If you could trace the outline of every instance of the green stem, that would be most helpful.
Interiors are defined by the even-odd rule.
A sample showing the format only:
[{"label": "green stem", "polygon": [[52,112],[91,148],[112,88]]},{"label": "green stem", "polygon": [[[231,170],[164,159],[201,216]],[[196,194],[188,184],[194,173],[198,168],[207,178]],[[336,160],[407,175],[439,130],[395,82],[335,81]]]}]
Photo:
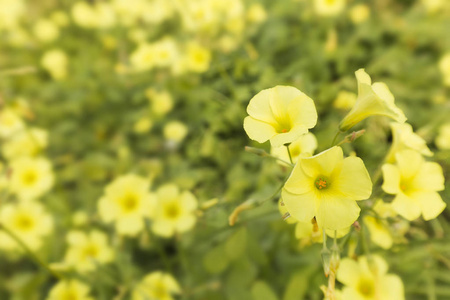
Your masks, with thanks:
[{"label": "green stem", "polygon": [[289,145],[286,145],[287,150],[288,154],[291,164],[293,164],[293,161],[291,153],[289,147]]},{"label": "green stem", "polygon": [[11,237],[14,241],[18,243],[26,253],[33,261],[47,271],[53,276],[58,279],[62,280],[64,277],[63,275],[53,270],[36,255],[19,237],[12,231],[5,226],[1,224],[0,225],[0,230],[2,230]]},{"label": "green stem", "polygon": [[332,144],[331,142],[331,147],[333,147],[334,146],[337,139],[341,132],[341,131],[338,130],[336,134],[333,139]]}]

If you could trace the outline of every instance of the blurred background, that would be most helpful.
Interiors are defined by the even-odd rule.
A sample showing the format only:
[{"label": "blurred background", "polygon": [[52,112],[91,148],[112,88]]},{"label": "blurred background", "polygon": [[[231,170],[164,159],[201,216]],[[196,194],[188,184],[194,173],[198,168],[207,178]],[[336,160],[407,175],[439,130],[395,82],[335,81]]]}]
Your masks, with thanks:
[{"label": "blurred background", "polygon": [[[324,299],[319,286],[326,283],[320,256],[321,245],[296,238],[294,226],[283,221],[277,207],[277,191],[290,173],[275,160],[244,151],[246,145],[270,151],[269,143],[262,145],[249,140],[242,126],[249,100],[261,90],[279,85],[292,85],[314,99],[319,116],[318,124],[311,131],[318,140],[317,152],[328,148],[340,121],[354,104],[357,92],[355,71],[364,67],[373,80],[386,83],[417,134],[427,142],[446,178],[450,178],[450,3],[446,0],[260,0],[167,0],[51,1],[0,0],[0,135],[1,139],[0,222],[25,244],[25,248],[7,233],[0,230],[0,299],[24,300],[45,299],[172,299],[168,296],[134,292],[146,275],[158,272],[170,274],[177,283],[171,285],[174,299],[230,300],[249,299],[265,300]],[[450,213],[447,208],[437,219],[427,222],[419,219],[410,223],[388,250],[373,244],[371,248],[389,263],[389,271],[400,276],[405,286],[406,299],[450,299]],[[116,226],[121,216],[108,217],[111,207],[102,209],[100,200],[121,192],[120,183],[116,191],[104,189],[126,174],[137,175],[152,197],[163,199],[168,185],[196,203],[189,213],[192,222],[163,233],[155,229],[157,217],[138,211],[135,216],[146,220],[128,233]],[[389,148],[392,136],[388,118],[371,118],[356,127],[368,131],[356,142],[343,148],[347,155],[354,151],[362,158],[371,174],[378,167]],[[54,291],[60,277],[79,281],[72,298]],[[343,256],[362,252],[356,232],[352,231],[343,244]],[[235,208],[251,198],[258,203],[239,215],[235,226],[229,226],[229,217]],[[87,234],[97,231],[95,251],[76,249],[78,244],[89,244]],[[98,255],[100,248],[109,250],[94,263],[88,258]],[[449,203],[449,183],[446,179],[447,190],[440,193],[445,202]],[[88,263],[87,270],[78,270],[76,264]],[[131,190],[140,189],[139,182]]]}]

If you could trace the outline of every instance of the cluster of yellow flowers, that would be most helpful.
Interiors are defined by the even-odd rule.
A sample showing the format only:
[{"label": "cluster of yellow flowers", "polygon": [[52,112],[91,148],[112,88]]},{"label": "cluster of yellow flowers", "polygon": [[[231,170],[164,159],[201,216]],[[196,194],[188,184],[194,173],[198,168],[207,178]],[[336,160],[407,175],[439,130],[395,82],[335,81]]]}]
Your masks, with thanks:
[{"label": "cluster of yellow flowers", "polygon": [[[382,187],[372,185],[378,183],[378,178],[371,179],[362,159],[353,154],[345,158],[340,144],[354,141],[363,131],[353,132],[340,143],[313,156],[318,144],[317,139],[308,130],[316,126],[317,114],[314,101],[296,88],[288,86],[279,86],[261,91],[251,99],[247,109],[248,116],[244,119],[244,129],[250,138],[260,143],[270,140],[272,156],[285,165],[289,165],[293,168],[281,191],[279,209],[287,223],[296,223],[295,234],[301,241],[302,246],[315,242],[323,242],[326,248],[326,235],[336,239],[348,234],[353,225],[360,229],[358,221],[361,209],[356,202],[371,198],[373,188],[377,191],[376,196],[380,190],[396,196],[391,203],[381,199],[368,201],[371,210],[365,211],[364,216],[360,221],[370,234],[373,243],[385,249],[392,247],[395,237],[402,237],[408,230],[408,221],[413,221],[422,215],[425,220],[435,219],[446,207],[438,192],[444,190],[444,178],[442,169],[438,163],[425,161],[424,156],[429,157],[433,155],[423,139],[414,132],[401,109],[395,105],[393,96],[386,84],[379,82],[373,83],[363,68],[355,72],[358,83],[358,95],[354,96],[347,92],[338,96],[335,107],[345,109],[351,103],[352,107],[339,125],[338,134],[347,131],[368,117],[376,115],[389,117],[395,121],[391,125],[393,138],[391,147],[380,167],[384,180]],[[337,270],[339,263],[332,259],[331,265],[325,266],[326,273],[331,272],[346,286],[341,293],[328,290],[325,294],[327,299],[336,299],[342,293],[342,299],[403,299],[403,284],[398,276],[386,274],[387,265],[380,257],[360,256],[357,263],[351,259],[344,259]]]}]

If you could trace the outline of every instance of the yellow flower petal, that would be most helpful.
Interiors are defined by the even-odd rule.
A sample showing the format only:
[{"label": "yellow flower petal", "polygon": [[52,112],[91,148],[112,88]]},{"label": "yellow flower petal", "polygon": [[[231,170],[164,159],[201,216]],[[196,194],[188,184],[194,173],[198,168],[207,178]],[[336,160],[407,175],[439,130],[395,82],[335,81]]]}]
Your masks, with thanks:
[{"label": "yellow flower petal", "polygon": [[319,175],[330,176],[337,166],[342,163],[343,159],[343,153],[340,147],[335,146],[314,156],[306,158],[301,158],[301,163],[303,171],[309,176],[314,178]]},{"label": "yellow flower petal", "polygon": [[175,228],[167,220],[163,219],[156,219],[158,220],[154,220],[152,226],[152,231],[156,234],[163,237],[169,237],[173,235],[174,233]]},{"label": "yellow flower petal", "polygon": [[281,196],[284,202],[289,213],[295,218],[300,221],[305,222],[310,222],[314,216],[315,204],[313,192],[300,195],[290,193],[290,192],[283,188]]},{"label": "yellow flower petal", "polygon": [[279,147],[292,142],[296,140],[308,132],[307,128],[303,126],[294,126],[289,132],[276,134],[270,140],[271,146],[275,147]]},{"label": "yellow flower petal", "polygon": [[129,217],[123,217],[117,220],[116,223],[116,228],[119,234],[128,235],[132,236],[135,235],[144,228],[143,219],[139,218],[135,216],[131,216]]},{"label": "yellow flower petal", "polygon": [[382,189],[387,193],[392,194],[396,194],[400,192],[400,172],[397,166],[389,164],[385,164],[382,166],[383,178],[383,182]]},{"label": "yellow flower petal", "polygon": [[284,186],[284,188],[291,193],[298,194],[302,194],[309,193],[313,191],[314,186],[313,182],[315,178],[312,178],[304,173],[301,163],[297,163],[294,168]]},{"label": "yellow flower petal", "polygon": [[418,200],[420,204],[422,212],[423,218],[427,221],[435,218],[446,208],[446,203],[442,199],[440,195],[436,192],[428,192],[424,193],[416,193],[410,196]]},{"label": "yellow flower petal", "polygon": [[410,221],[417,219],[420,216],[421,212],[421,207],[419,202],[413,198],[408,197],[403,193],[401,192],[397,194],[397,195],[392,203],[392,206],[396,212],[405,218]]},{"label": "yellow flower petal", "polygon": [[412,181],[412,185],[416,188],[421,190],[438,191],[444,190],[444,183],[445,179],[444,179],[442,167],[438,164],[433,162],[425,162],[417,173]]},{"label": "yellow flower petal", "polygon": [[371,194],[372,190],[372,182],[363,162],[360,158],[356,157],[348,157],[343,160],[341,172],[333,179],[331,184],[333,189],[339,189],[340,193],[344,194],[347,199],[358,200],[364,200],[369,198]]},{"label": "yellow flower petal", "polygon": [[316,219],[319,227],[327,229],[343,229],[352,225],[357,219],[361,210],[354,200],[341,199],[337,198],[334,195],[330,197],[330,196],[326,194],[321,197],[319,206],[318,206],[316,214]]},{"label": "yellow flower petal", "polygon": [[276,121],[271,110],[270,101],[272,93],[272,89],[265,89],[258,93],[251,99],[247,108],[247,113],[254,119],[263,121],[267,123],[276,123]]},{"label": "yellow flower petal", "polygon": [[272,125],[262,121],[257,120],[252,117],[249,116],[244,119],[244,129],[249,137],[250,137],[250,139],[254,140],[260,143],[263,143],[270,139],[277,134],[274,127]]},{"label": "yellow flower petal", "polygon": [[391,274],[387,274],[380,279],[379,287],[380,291],[380,299],[387,300],[403,300],[405,299],[404,294],[404,289],[403,284],[400,278],[396,275]]},{"label": "yellow flower petal", "polygon": [[313,233],[313,224],[310,222],[297,222],[295,229],[295,236],[297,239],[310,238],[312,233]]},{"label": "yellow flower petal", "polygon": [[351,286],[355,286],[361,274],[360,268],[357,262],[352,259],[348,258],[344,258],[340,263],[337,273],[337,278],[338,280],[346,285]]},{"label": "yellow flower petal", "polygon": [[404,150],[396,154],[397,164],[400,170],[401,178],[404,179],[409,179],[416,175],[422,165],[424,161],[422,156],[418,152],[411,150]]},{"label": "yellow flower petal", "polygon": [[370,216],[364,216],[364,223],[368,228],[370,233],[371,239],[374,243],[384,249],[388,249],[392,247],[393,241],[392,237],[388,228],[383,222],[383,221],[374,217]]}]

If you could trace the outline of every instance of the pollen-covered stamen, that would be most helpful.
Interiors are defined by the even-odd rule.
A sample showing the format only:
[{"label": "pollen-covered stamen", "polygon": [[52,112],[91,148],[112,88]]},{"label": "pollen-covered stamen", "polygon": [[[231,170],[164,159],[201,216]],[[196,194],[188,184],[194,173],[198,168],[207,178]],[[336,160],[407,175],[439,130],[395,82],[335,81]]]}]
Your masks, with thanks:
[{"label": "pollen-covered stamen", "polygon": [[315,185],[317,189],[321,190],[325,189],[329,187],[329,183],[327,179],[323,177],[318,177],[315,182]]},{"label": "pollen-covered stamen", "polygon": [[287,131],[287,129],[282,129],[281,131],[282,133],[286,133]]}]

